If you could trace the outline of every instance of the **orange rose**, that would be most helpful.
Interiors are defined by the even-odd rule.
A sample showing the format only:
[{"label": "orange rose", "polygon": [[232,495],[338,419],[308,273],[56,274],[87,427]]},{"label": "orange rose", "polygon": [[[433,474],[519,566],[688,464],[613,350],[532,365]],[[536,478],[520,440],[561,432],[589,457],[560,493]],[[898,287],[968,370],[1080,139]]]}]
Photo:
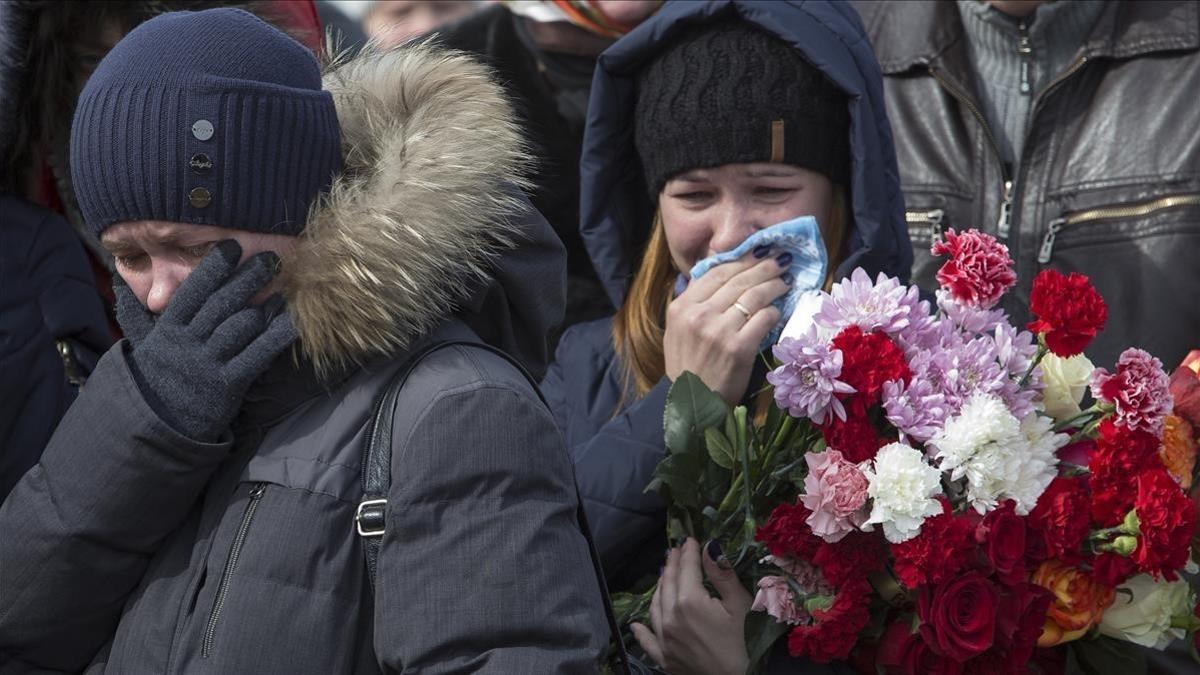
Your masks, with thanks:
[{"label": "orange rose", "polygon": [[1159,456],[1167,470],[1185,491],[1190,488],[1197,454],[1197,448],[1192,425],[1178,415],[1167,415],[1165,419],[1164,431],[1162,445],[1159,451]]},{"label": "orange rose", "polygon": [[1107,586],[1094,582],[1090,576],[1077,568],[1052,559],[1042,563],[1032,576],[1031,581],[1051,591],[1055,598],[1048,611],[1043,631],[1038,640],[1038,647],[1050,647],[1080,638],[1091,628],[1099,623],[1104,611],[1114,602],[1114,590]]}]

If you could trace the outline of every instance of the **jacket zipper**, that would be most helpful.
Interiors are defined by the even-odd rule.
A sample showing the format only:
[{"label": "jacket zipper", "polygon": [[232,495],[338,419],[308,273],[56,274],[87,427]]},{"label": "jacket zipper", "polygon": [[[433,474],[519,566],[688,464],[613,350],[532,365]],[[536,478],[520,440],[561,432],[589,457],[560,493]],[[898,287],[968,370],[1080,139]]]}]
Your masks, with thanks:
[{"label": "jacket zipper", "polygon": [[990,128],[985,116],[967,95],[947,80],[938,69],[931,66],[929,70],[934,79],[967,109],[978,121],[997,158],[1001,160],[1000,164],[1002,178],[1004,185],[1004,192],[997,223],[997,232],[1003,238],[1007,238],[1009,230],[1011,213],[1012,181],[1008,168],[1002,160],[1002,154],[998,143]]},{"label": "jacket zipper", "polygon": [[931,209],[929,210],[909,210],[905,212],[905,219],[910,231],[928,235],[931,243],[942,238],[944,215],[944,209]]},{"label": "jacket zipper", "polygon": [[1100,207],[1066,214],[1050,222],[1039,251],[1038,260],[1039,264],[1048,264],[1052,258],[1056,237],[1065,228],[1082,222],[1118,218],[1131,218],[1147,216],[1162,210],[1183,206],[1200,205],[1200,194],[1188,194],[1163,197],[1146,202],[1124,206]]},{"label": "jacket zipper", "polygon": [[225,564],[217,591],[213,609],[207,624],[202,643],[202,657],[206,659],[210,656],[215,633],[227,594],[232,574],[235,570],[253,518],[266,487],[266,483],[260,482],[252,486],[249,493],[249,500],[231,548],[229,556]]}]

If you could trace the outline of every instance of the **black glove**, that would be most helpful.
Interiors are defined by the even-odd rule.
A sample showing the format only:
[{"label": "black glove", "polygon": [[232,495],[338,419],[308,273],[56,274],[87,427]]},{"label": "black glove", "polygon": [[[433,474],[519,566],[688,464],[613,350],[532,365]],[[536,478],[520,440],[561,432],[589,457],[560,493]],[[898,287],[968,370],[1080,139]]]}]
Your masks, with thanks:
[{"label": "black glove", "polygon": [[250,305],[250,300],[272,281],[279,257],[272,252],[259,253],[237,268],[242,249],[233,239],[217,243],[175,292],[163,313],[156,319],[145,309],[125,284],[116,284],[118,318],[134,346],[129,358],[134,376],[151,407],[173,428],[196,441],[215,441],[232,423],[250,386],[298,336],[278,294],[259,307]]}]

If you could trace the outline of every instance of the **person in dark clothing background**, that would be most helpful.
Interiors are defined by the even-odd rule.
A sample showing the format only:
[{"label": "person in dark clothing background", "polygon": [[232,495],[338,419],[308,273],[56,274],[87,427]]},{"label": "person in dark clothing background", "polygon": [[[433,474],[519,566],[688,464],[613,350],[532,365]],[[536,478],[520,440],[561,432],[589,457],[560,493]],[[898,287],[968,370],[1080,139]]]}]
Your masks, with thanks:
[{"label": "person in dark clothing background", "polygon": [[[111,257],[82,223],[70,180],[69,131],[76,98],[100,60],[125,33],[151,17],[169,11],[210,7],[217,3],[194,0],[121,0],[117,1],[7,0],[0,4],[0,277],[0,409],[0,501],[38,458],[57,423],[119,331],[112,317]],[[320,29],[309,2],[235,1],[219,3],[240,6],[289,29],[292,34],[316,50]]]},{"label": "person in dark clothing background", "polygon": [[652,14],[661,4],[659,0],[605,1],[607,0],[498,3],[460,21],[437,29],[439,43],[477,55],[495,69],[515,105],[536,162],[530,199],[552,225],[567,250],[567,308],[563,327],[609,315],[613,310],[593,268],[579,233],[579,160],[592,77],[598,55],[617,38]]},{"label": "person in dark clothing background", "polygon": [[[515,188],[528,161],[509,105],[484,66],[461,54],[416,45],[341,62],[323,74],[312,52],[244,10],[226,9],[163,14],[133,30],[103,60],[81,94],[71,133],[72,175],[86,224],[113,253],[119,274],[117,313],[126,337],[106,353],[36,464],[0,506],[0,673],[195,673],[596,672],[608,639],[601,588],[582,526],[569,457],[535,386],[513,361],[540,375],[547,360],[546,333],[562,314],[563,249],[548,225]],[[389,447],[389,483],[382,527],[370,534],[355,517],[365,497],[364,448],[368,436]],[[407,365],[389,423],[372,427],[376,400]],[[357,530],[379,546],[370,574]],[[420,358],[424,347],[439,341],[459,341]]]},{"label": "person in dark clothing background", "polygon": [[1085,352],[1096,366],[1111,367],[1123,349],[1136,345],[1173,367],[1200,344],[1200,274],[1195,273],[1195,252],[1200,245],[1200,115],[1195,93],[1200,89],[1200,3],[1192,1],[988,0],[877,2],[854,1],[883,70],[885,95],[894,133],[914,253],[913,282],[932,291],[941,261],[930,255],[930,244],[947,228],[977,228],[999,238],[1009,248],[1019,281],[1002,306],[1017,326],[1029,320],[1029,293],[1036,274],[1046,269],[1087,274],[1108,303],[1108,325]]}]

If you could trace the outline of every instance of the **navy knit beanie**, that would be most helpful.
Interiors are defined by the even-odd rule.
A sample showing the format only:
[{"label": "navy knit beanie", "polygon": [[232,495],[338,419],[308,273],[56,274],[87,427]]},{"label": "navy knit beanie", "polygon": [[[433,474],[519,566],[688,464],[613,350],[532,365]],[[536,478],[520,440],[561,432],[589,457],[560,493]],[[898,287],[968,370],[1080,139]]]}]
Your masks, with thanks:
[{"label": "navy knit beanie", "polygon": [[321,89],[320,69],[314,55],[299,43],[246,11],[227,8],[162,14],[136,27],[103,59],[81,93],[72,126],[70,154],[73,184],[84,221],[97,235],[114,223],[133,220],[154,220],[211,225],[256,232],[296,235],[303,230],[310,205],[329,185],[341,166],[340,133],[332,96]]}]

